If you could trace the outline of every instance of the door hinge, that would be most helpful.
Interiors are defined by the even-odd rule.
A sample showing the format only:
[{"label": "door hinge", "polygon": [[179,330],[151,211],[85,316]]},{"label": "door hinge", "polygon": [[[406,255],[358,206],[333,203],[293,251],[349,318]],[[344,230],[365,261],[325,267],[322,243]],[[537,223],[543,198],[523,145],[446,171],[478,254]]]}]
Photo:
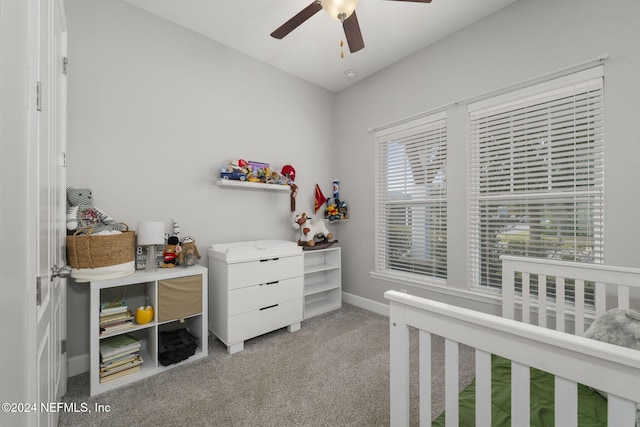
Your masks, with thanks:
[{"label": "door hinge", "polygon": [[66,77],[68,73],[68,57],[63,57],[62,60],[62,72]]},{"label": "door hinge", "polygon": [[36,280],[36,303],[38,306],[41,305],[42,301],[42,296],[41,294],[42,290],[41,277],[38,277]]},{"label": "door hinge", "polygon": [[36,83],[36,107],[37,111],[42,111],[42,82],[38,81]]},{"label": "door hinge", "polygon": [[65,339],[64,338],[61,342],[61,354],[66,354],[67,352],[67,340]]},{"label": "door hinge", "polygon": [[66,153],[67,152],[61,152],[60,155],[59,162],[59,166],[61,167],[65,167],[67,166]]}]

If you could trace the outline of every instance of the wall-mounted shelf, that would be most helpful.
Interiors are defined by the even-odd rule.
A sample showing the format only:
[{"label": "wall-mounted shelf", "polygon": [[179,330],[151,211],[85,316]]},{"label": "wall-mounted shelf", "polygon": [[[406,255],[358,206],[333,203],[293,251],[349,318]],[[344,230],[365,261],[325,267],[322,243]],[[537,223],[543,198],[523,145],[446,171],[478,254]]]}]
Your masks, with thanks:
[{"label": "wall-mounted shelf", "polygon": [[347,219],[334,220],[332,221],[326,218],[325,217],[324,221],[329,224],[339,224],[348,222],[349,221],[348,217]]},{"label": "wall-mounted shelf", "polygon": [[288,184],[269,184],[253,182],[235,180],[223,179],[218,179],[215,184],[222,187],[232,188],[249,189],[255,189],[269,191],[277,191],[290,192],[290,188]]}]

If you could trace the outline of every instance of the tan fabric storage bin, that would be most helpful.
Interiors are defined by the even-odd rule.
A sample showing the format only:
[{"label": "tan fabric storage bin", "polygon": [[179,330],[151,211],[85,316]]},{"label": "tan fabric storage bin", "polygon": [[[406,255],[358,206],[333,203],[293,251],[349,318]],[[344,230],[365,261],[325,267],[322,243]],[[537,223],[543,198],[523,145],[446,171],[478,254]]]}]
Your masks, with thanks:
[{"label": "tan fabric storage bin", "polygon": [[191,276],[171,279],[158,280],[158,322],[174,320],[180,320],[193,315],[202,313],[202,275]]}]

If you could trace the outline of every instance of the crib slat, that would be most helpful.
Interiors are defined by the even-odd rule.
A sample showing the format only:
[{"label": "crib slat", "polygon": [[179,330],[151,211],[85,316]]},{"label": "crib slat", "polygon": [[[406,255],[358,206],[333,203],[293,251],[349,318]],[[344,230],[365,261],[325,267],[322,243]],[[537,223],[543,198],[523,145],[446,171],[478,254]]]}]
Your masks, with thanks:
[{"label": "crib slat", "polygon": [[529,273],[523,272],[522,275],[522,322],[529,324],[530,322],[530,277]]},{"label": "crib slat", "polygon": [[584,332],[585,319],[584,284],[584,280],[575,280],[575,335],[582,335]]},{"label": "crib slat", "polygon": [[539,306],[538,321],[538,325],[542,327],[547,327],[547,279],[546,275],[539,274],[538,277],[538,302]]},{"label": "crib slat", "polygon": [[595,285],[595,311],[596,317],[604,313],[606,309],[606,284],[598,281]]},{"label": "crib slat", "polygon": [[511,367],[512,371],[511,386],[512,414],[512,427],[530,427],[530,371],[528,367],[512,360]]},{"label": "crib slat", "polygon": [[419,334],[419,408],[420,426],[427,426],[431,424],[431,414],[432,410],[431,405],[431,395],[432,391],[431,386],[432,382],[431,375],[431,357],[432,353],[431,346],[431,334],[420,329]]},{"label": "crib slat", "polygon": [[565,427],[577,426],[578,420],[577,416],[578,412],[577,385],[575,382],[556,376],[555,378],[555,391],[554,395],[555,407],[555,425]]},{"label": "crib slat", "polygon": [[515,319],[515,298],[514,273],[513,264],[507,261],[503,261],[502,264],[502,317],[510,319]]},{"label": "crib slat", "polygon": [[609,394],[607,399],[608,405],[608,426],[635,426],[636,408],[636,404],[628,400]]},{"label": "crib slat", "polygon": [[618,288],[618,308],[627,309],[629,308],[629,288],[628,286],[620,285]]},{"label": "crib slat", "polygon": [[406,307],[392,302],[390,308],[390,395],[394,397],[390,400],[390,413],[391,427],[409,426],[410,403],[409,392],[409,377],[410,373],[409,364],[409,329],[406,323],[405,317]]},{"label": "crib slat", "polygon": [[449,339],[445,339],[445,409],[446,413],[445,422],[446,427],[458,427],[459,423],[458,387],[459,379],[459,374],[458,343]]},{"label": "crib slat", "polygon": [[475,353],[476,373],[476,427],[491,427],[491,354],[477,349]]},{"label": "crib slat", "polygon": [[556,330],[563,332],[565,331],[565,322],[566,318],[565,307],[565,278],[557,276],[556,281]]}]

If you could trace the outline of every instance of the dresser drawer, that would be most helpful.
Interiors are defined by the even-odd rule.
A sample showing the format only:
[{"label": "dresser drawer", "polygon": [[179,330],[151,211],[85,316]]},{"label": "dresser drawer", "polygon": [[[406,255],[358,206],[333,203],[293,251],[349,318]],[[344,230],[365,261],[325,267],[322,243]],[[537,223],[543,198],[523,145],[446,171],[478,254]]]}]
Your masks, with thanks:
[{"label": "dresser drawer", "polygon": [[230,344],[263,334],[301,321],[303,317],[303,301],[301,297],[300,299],[291,300],[245,313],[229,317],[229,344]]},{"label": "dresser drawer", "polygon": [[229,292],[229,303],[228,301],[229,313],[231,316],[251,311],[257,310],[261,308],[289,300],[302,298],[303,294],[303,277],[294,277],[294,278],[279,280],[233,290]]},{"label": "dresser drawer", "polygon": [[262,284],[303,275],[303,257],[301,256],[295,256],[272,258],[229,264],[228,267],[228,283],[229,289],[233,289]]}]

